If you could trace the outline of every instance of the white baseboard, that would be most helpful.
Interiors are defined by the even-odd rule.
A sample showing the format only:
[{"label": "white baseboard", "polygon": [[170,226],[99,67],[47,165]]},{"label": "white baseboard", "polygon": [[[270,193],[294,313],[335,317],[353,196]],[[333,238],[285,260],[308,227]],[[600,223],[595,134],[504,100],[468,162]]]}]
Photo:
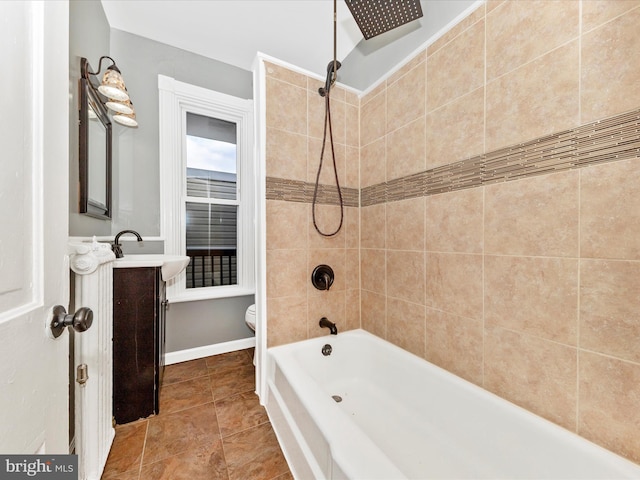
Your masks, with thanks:
[{"label": "white baseboard", "polygon": [[169,365],[219,354],[255,347],[255,337],[250,337],[248,338],[242,339],[199,347],[173,352],[165,353],[165,365]]}]

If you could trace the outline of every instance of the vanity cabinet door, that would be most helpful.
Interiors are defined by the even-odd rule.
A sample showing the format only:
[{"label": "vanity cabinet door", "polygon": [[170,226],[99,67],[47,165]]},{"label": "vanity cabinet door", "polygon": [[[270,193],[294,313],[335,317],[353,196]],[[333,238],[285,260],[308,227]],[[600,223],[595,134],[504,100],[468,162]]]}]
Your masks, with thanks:
[{"label": "vanity cabinet door", "polygon": [[164,345],[164,284],[160,276],[160,268],[154,267],[142,268],[114,268],[113,303],[113,413],[117,424],[123,424],[158,413],[159,409],[159,392],[163,365]]}]

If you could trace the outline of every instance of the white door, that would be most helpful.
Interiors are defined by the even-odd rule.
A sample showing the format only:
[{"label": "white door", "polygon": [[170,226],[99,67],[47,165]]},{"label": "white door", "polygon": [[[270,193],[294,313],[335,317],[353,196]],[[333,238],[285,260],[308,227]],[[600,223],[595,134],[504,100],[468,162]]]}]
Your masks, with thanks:
[{"label": "white door", "polygon": [[68,1],[19,1],[0,1],[0,57],[3,61],[0,82],[0,453],[68,453],[68,332],[54,340],[49,336],[48,329],[53,305],[60,304],[68,308],[69,275],[66,260],[68,233],[68,146],[69,140]]}]

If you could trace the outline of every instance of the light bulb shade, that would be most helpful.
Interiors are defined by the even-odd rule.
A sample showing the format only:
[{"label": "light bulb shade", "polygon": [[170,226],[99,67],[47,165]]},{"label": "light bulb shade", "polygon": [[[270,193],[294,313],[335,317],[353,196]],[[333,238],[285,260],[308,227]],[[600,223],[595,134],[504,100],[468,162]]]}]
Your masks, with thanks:
[{"label": "light bulb shade", "polygon": [[108,98],[121,101],[125,101],[129,99],[125,84],[119,71],[112,66],[108,68],[103,77],[102,83],[98,88],[99,91]]},{"label": "light bulb shade", "polygon": [[110,99],[105,103],[106,107],[115,112],[126,114],[131,114],[135,113],[132,103],[128,100],[122,101]]},{"label": "light bulb shade", "polygon": [[136,118],[135,113],[129,114],[118,113],[113,116],[113,120],[125,126],[130,127],[137,127],[138,125]]}]

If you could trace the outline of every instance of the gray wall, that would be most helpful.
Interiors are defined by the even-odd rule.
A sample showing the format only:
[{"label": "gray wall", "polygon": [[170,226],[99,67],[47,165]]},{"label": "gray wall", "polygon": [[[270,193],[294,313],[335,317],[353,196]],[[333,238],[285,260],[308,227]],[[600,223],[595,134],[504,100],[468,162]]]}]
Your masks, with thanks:
[{"label": "gray wall", "polygon": [[423,12],[423,18],[368,40],[362,40],[350,54],[343,60],[339,75],[339,81],[354,88],[364,91],[417,49],[423,45],[445,25],[451,21],[473,4],[476,0],[421,0],[421,5]]},{"label": "gray wall", "polygon": [[167,312],[166,337],[166,352],[173,352],[202,346],[227,342],[244,338],[252,337],[254,333],[246,324],[244,320],[245,312],[248,306],[254,303],[253,295],[251,296],[170,304]]},{"label": "gray wall", "polygon": [[[157,77],[160,73],[181,81],[242,98],[253,98],[252,73],[211,59],[118,30],[110,29],[100,1],[71,0],[70,5],[70,111],[74,113],[70,117],[70,210],[69,235],[74,236],[112,236],[123,229],[134,229],[144,237],[160,237],[159,173],[158,154],[158,100]],[[86,57],[95,70],[98,66],[98,59],[105,54],[115,59],[122,73],[136,110],[139,127],[131,129],[113,122],[113,216],[111,221],[101,220],[78,214],[78,81],[80,77],[80,57]]]},{"label": "gray wall", "polygon": [[[217,61],[119,30],[111,29],[111,55],[118,63],[135,107],[139,126],[136,130],[120,127],[114,130],[114,140],[119,154],[114,166],[114,193],[115,213],[112,233],[129,228],[136,230],[143,236],[160,236],[159,181],[159,137],[158,116],[159,106],[157,80],[158,74],[169,76],[177,80],[242,98],[253,98],[252,73]],[[244,316],[247,306],[254,302],[253,296],[172,304],[167,314],[167,352],[175,351],[250,337],[254,334],[244,323]],[[144,247],[134,242],[125,246],[132,252]]]},{"label": "gray wall", "polygon": [[111,235],[111,222],[79,214],[79,169],[78,165],[79,151],[78,129],[79,113],[78,107],[80,70],[80,58],[85,56],[93,69],[97,70],[100,56],[109,55],[110,47],[110,28],[101,4],[95,1],[71,0],[69,6],[69,95],[70,101],[69,118],[69,236]]},{"label": "gray wall", "polygon": [[158,86],[158,74],[169,76],[181,81],[242,98],[253,98],[252,73],[217,61],[125,32],[113,29],[111,33],[111,52],[121,70],[136,110],[139,128],[118,128],[114,135],[114,143],[118,143],[119,157],[114,167],[115,203],[116,217],[113,222],[113,232],[132,227],[144,236],[160,236],[159,177]]},{"label": "gray wall", "polygon": [[[144,237],[160,237],[158,105],[157,74],[164,74],[185,82],[243,98],[252,98],[252,73],[238,68],[156,42],[110,28],[100,1],[71,0],[70,5],[70,162],[70,211],[69,236],[112,236],[121,230],[129,228],[136,230]],[[105,221],[78,214],[78,81],[80,77],[80,57],[86,57],[95,70],[102,55],[108,55],[116,61],[122,73],[136,110],[139,127],[133,130],[113,122],[113,221]],[[244,311],[253,301],[253,296],[172,304],[167,315],[167,351],[169,352],[251,337],[253,333],[244,323]],[[125,241],[123,245],[123,253],[149,253],[162,252],[162,242],[145,241],[141,243]]]}]

